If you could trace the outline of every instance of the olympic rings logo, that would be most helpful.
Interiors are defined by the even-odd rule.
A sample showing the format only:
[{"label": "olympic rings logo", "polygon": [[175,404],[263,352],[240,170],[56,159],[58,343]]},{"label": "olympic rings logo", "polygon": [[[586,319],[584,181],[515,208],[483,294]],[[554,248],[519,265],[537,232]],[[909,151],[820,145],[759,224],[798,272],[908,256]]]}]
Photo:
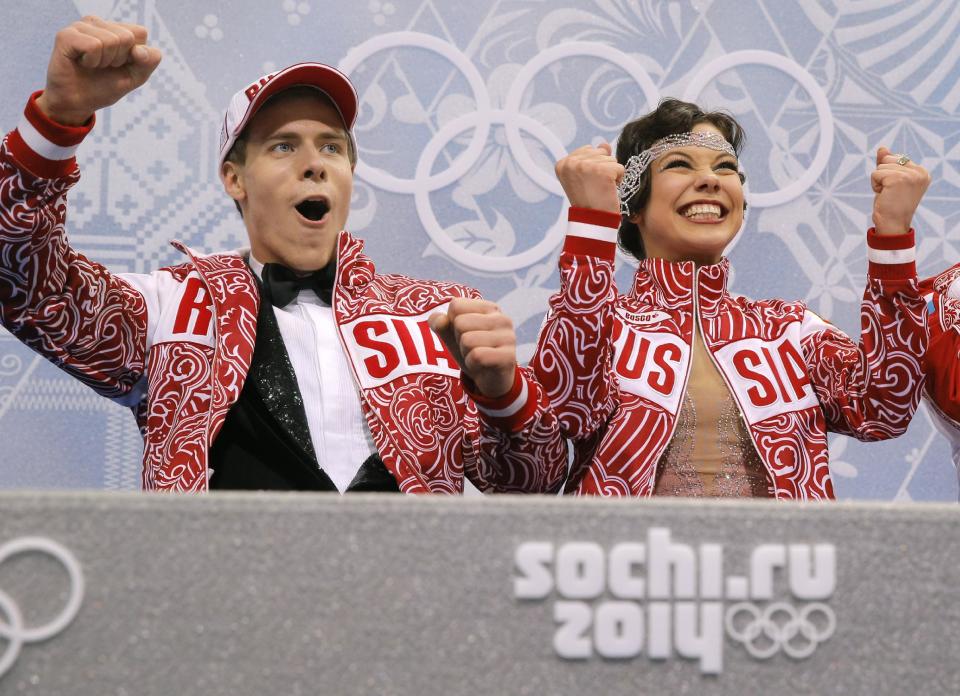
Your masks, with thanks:
[{"label": "olympic rings logo", "polygon": [[84,580],[80,564],[72,553],[62,545],[49,539],[41,537],[22,537],[0,546],[0,564],[12,556],[33,552],[38,552],[51,556],[62,564],[68,574],[70,582],[70,590],[66,605],[56,617],[45,624],[33,628],[25,626],[23,616],[19,606],[6,592],[0,590],[0,609],[5,616],[6,622],[0,619],[0,639],[7,641],[7,648],[0,656],[0,679],[10,669],[18,657],[23,645],[47,640],[64,630],[72,621],[78,613],[84,593]]},{"label": "olympic rings logo", "polygon": [[822,603],[810,603],[799,610],[785,602],[772,603],[762,610],[752,603],[742,602],[730,606],[726,612],[725,621],[728,636],[735,641],[741,643],[750,655],[759,660],[768,659],[781,650],[790,657],[799,660],[810,656],[819,644],[829,639],[836,629],[836,616],[830,607]]},{"label": "olympic rings logo", "polygon": [[[522,141],[521,130],[539,140],[556,160],[566,155],[565,147],[548,127],[520,112],[522,97],[540,71],[557,61],[574,57],[598,58],[620,68],[636,83],[650,107],[661,99],[660,91],[644,67],[633,57],[611,46],[589,42],[569,42],[542,51],[519,71],[509,89],[502,109],[494,109],[484,80],[471,60],[454,45],[435,36],[411,31],[401,31],[373,37],[351,49],[338,66],[348,76],[371,56],[386,50],[406,47],[428,50],[448,60],[466,79],[476,105],[475,110],[447,123],[436,132],[421,153],[412,178],[402,178],[360,161],[356,169],[357,176],[373,186],[388,192],[414,195],[417,213],[432,242],[453,260],[473,269],[489,272],[511,272],[530,266],[553,252],[561,244],[565,229],[566,211],[562,205],[557,219],[541,240],[532,247],[512,255],[492,257],[464,248],[451,239],[437,219],[429,200],[430,194],[462,178],[480,161],[492,125],[503,125],[509,151],[527,176],[546,191],[563,198],[563,191],[552,171],[547,171],[536,164]],[[819,122],[819,143],[811,164],[798,179],[778,190],[750,194],[750,205],[759,208],[781,205],[803,194],[817,179],[826,167],[833,146],[834,122],[828,99],[820,85],[802,66],[780,54],[758,50],[745,50],[724,55],[703,66],[684,91],[683,99],[695,101],[709,82],[724,71],[744,65],[762,65],[785,73],[796,80],[813,101]],[[470,129],[474,132],[465,150],[455,157],[446,169],[432,173],[437,158],[454,138]]]}]

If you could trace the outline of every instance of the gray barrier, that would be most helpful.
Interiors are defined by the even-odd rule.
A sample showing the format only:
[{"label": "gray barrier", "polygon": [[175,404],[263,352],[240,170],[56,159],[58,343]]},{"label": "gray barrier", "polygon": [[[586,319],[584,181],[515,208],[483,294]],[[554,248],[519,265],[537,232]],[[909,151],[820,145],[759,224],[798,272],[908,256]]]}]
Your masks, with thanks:
[{"label": "gray barrier", "polygon": [[960,693],[960,547],[956,505],[722,503],[489,497],[482,499],[224,494],[196,497],[104,493],[66,494],[1,493],[0,498],[0,694],[167,696],[269,694],[516,694],[773,693],[846,694]]}]

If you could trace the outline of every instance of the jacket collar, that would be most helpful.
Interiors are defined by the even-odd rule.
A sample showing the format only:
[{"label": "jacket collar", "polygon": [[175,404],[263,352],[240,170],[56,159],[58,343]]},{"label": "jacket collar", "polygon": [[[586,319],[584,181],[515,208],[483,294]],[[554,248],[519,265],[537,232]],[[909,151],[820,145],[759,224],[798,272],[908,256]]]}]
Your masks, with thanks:
[{"label": "jacket collar", "polygon": [[692,302],[693,289],[696,282],[700,313],[705,318],[713,318],[718,312],[721,304],[728,296],[726,287],[729,274],[729,261],[724,257],[716,264],[697,266],[693,261],[671,262],[656,258],[650,258],[640,261],[630,294],[635,297],[647,296],[650,301],[657,306],[673,309],[678,309]]},{"label": "jacket collar", "polygon": [[364,242],[344,230],[339,233],[337,244],[337,275],[335,285],[344,289],[351,295],[361,290],[372,280],[375,274],[375,268],[372,260],[363,253]]},{"label": "jacket collar", "polygon": [[[373,261],[363,253],[364,242],[343,229],[337,236],[337,271],[335,284],[345,289],[351,295],[361,291],[375,277],[375,267]],[[221,258],[237,257],[235,265],[239,267],[241,264],[246,267],[246,261],[250,256],[250,248],[245,248],[212,254],[205,254],[189,247],[177,240],[172,240],[172,245],[190,257],[195,266],[201,266],[205,258]],[[253,274],[259,276],[258,270]]]}]

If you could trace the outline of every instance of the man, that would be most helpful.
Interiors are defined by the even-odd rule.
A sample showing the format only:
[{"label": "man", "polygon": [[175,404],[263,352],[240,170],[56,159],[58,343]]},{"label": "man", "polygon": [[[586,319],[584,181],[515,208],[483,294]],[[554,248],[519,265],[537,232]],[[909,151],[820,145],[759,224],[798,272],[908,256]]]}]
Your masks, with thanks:
[{"label": "man", "polygon": [[463,286],[377,274],[361,243],[345,231],[357,150],[352,132],[358,97],[346,77],[329,66],[306,62],[261,78],[232,98],[222,126],[220,176],[240,211],[250,239],[250,253],[202,255],[178,244],[188,261],[150,274],[113,274],[69,248],[64,231],[66,193],[79,177],[73,152],[94,125],[94,114],[143,84],[161,61],[160,50],[147,45],[146,28],[88,17],[58,32],[43,91],[32,96],[18,128],[6,136],[0,155],[0,321],[21,340],[100,393],[133,407],[145,440],[142,483],[145,489],[201,491],[216,488],[461,492],[465,472],[481,490],[543,490],[557,475],[542,476],[547,461],[560,472],[566,455],[542,391],[516,364],[513,325],[495,306]]}]

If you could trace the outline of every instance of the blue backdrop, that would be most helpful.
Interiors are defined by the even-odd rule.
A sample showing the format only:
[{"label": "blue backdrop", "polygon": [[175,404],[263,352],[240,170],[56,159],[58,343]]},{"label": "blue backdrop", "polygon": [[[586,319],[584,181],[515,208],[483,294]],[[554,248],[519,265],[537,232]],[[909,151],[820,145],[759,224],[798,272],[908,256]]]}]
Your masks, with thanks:
[{"label": "blue backdrop", "polygon": [[[349,229],[362,236],[381,270],[465,282],[498,302],[517,324],[523,360],[530,356],[547,300],[559,283],[555,267],[566,204],[552,172],[553,160],[581,144],[614,139],[622,123],[649,109],[662,95],[683,97],[733,112],[749,133],[743,161],[750,187],[748,221],[729,253],[735,270],[733,290],[748,295],[800,298],[848,332],[857,333],[866,265],[864,234],[873,201],[868,179],[878,144],[907,153],[930,170],[934,180],[916,218],[920,274],[929,275],[958,261],[956,221],[960,213],[960,4],[950,0],[480,0],[468,3],[451,0],[46,0],[42,4],[1,0],[0,128],[14,128],[29,92],[41,88],[55,30],[89,13],[146,25],[165,59],[146,87],[98,116],[97,127],[78,153],[84,178],[72,194],[68,229],[74,246],[117,271],[146,271],[180,259],[167,242],[174,237],[206,252],[244,246],[245,229],[216,177],[216,150],[220,118],[231,94],[264,73],[304,59],[337,64],[354,78],[362,97],[358,134],[360,157]],[[137,488],[142,445],[130,413],[70,380],[0,330],[0,487]],[[957,476],[945,444],[922,407],[905,438],[869,446],[841,437],[831,437],[832,468],[841,498],[957,500]],[[626,288],[633,268],[621,257],[617,281]]]}]

